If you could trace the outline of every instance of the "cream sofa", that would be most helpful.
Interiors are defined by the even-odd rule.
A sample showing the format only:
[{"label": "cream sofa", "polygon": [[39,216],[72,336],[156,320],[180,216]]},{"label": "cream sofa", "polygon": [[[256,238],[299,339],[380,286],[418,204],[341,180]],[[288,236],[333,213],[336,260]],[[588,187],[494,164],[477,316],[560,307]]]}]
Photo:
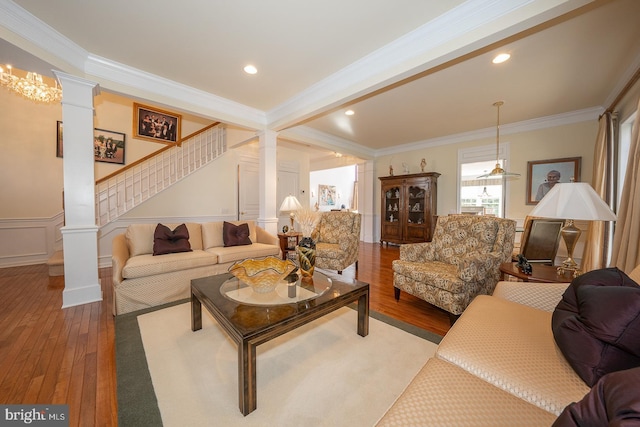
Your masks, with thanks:
[{"label": "cream sofa", "polygon": [[[556,343],[552,329],[552,315],[561,300],[569,283],[498,282],[492,296],[480,295],[475,298],[441,341],[436,351],[379,422],[378,426],[552,426],[598,425],[602,425],[594,418],[602,420],[638,420],[640,416],[640,390],[635,386],[640,367],[603,376],[593,387],[589,387],[571,366]],[[609,310],[609,325],[619,322],[621,317],[634,319],[627,338],[637,335],[637,319],[627,307],[635,307],[635,299],[619,312],[627,312],[620,316]],[[640,283],[640,265],[627,276],[636,284]],[[611,335],[609,339],[618,340],[618,335]],[[626,334],[623,330],[614,334]]]},{"label": "cream sofa", "polygon": [[482,295],[476,297],[441,341],[434,357],[430,359],[380,421],[378,426],[550,426],[568,404],[579,401],[590,389],[574,371],[556,346],[551,327],[551,316],[568,284],[548,283],[499,282],[492,296]]},{"label": "cream sofa", "polygon": [[[112,243],[113,290],[114,314],[118,315],[141,309],[155,306],[189,297],[191,279],[227,272],[228,268],[235,262],[243,259],[270,256],[277,256],[281,255],[278,237],[272,235],[251,221],[230,222],[237,225],[247,223],[249,227],[249,237],[252,243],[248,245],[225,247],[223,239],[223,221],[202,223],[186,223],[192,252],[171,253],[157,256],[153,256],[154,234],[157,224],[133,224],[128,226],[125,233],[115,236]],[[172,230],[180,224],[165,224]]]}]

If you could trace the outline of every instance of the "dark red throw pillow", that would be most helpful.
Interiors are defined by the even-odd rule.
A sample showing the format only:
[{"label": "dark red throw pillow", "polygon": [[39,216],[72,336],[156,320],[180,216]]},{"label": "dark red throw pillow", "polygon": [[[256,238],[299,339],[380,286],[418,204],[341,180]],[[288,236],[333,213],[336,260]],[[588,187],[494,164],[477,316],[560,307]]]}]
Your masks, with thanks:
[{"label": "dark red throw pillow", "polygon": [[581,401],[568,405],[554,423],[552,427],[604,426],[625,426],[640,425],[640,368],[620,371],[604,375]]},{"label": "dark red throw pillow", "polygon": [[153,256],[172,253],[187,252],[192,251],[189,241],[189,233],[185,224],[181,224],[173,230],[166,226],[159,223],[156,227],[154,234]]},{"label": "dark red throw pillow", "polygon": [[223,241],[225,247],[247,245],[251,245],[252,243],[249,237],[249,227],[247,223],[237,225],[224,221],[223,226]]},{"label": "dark red throw pillow", "polygon": [[552,317],[552,329],[556,343],[569,363],[576,372],[589,386],[593,386],[601,377],[608,373],[632,368],[640,366],[640,286],[617,268],[611,268],[591,271],[574,279],[565,292]]}]

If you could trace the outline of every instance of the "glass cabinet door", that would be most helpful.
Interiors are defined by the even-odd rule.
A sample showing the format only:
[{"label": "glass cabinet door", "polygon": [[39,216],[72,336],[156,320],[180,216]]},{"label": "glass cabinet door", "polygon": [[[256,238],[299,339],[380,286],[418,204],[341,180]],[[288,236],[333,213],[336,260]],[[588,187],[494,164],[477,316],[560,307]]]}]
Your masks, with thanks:
[{"label": "glass cabinet door", "polygon": [[409,186],[408,191],[407,222],[409,224],[418,224],[422,225],[425,221],[425,214],[426,192],[424,186]]},{"label": "glass cabinet door", "polygon": [[400,191],[400,187],[391,187],[386,189],[385,195],[385,199],[384,213],[385,211],[384,220],[387,222],[398,222],[400,217],[401,201],[400,197],[401,195]]}]

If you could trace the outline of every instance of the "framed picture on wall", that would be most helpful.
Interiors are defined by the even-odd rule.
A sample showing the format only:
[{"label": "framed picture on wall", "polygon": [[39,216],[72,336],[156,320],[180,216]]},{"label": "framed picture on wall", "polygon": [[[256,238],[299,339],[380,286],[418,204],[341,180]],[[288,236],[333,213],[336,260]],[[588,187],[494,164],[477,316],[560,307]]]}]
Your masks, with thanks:
[{"label": "framed picture on wall", "polygon": [[[93,147],[94,147],[94,161],[118,164],[125,164],[125,143],[126,135],[123,133],[100,129],[94,129]],[[63,158],[63,121],[57,121],[56,157]]]},{"label": "framed picture on wall", "polygon": [[580,182],[581,157],[573,157],[535,161],[529,161],[527,169],[527,195],[526,204],[531,205],[537,204],[542,197],[557,183]]},{"label": "framed picture on wall", "polygon": [[125,164],[125,141],[126,135],[123,133],[115,132],[102,129],[94,129],[94,155],[95,161],[119,164]]},{"label": "framed picture on wall", "polygon": [[56,128],[57,132],[56,145],[56,157],[58,157],[62,158],[63,156],[63,125],[62,121],[57,121],[57,125]]},{"label": "framed picture on wall", "polygon": [[168,111],[136,103],[133,103],[133,133],[134,137],[167,144],[179,142],[181,138],[181,124],[182,116]]},{"label": "framed picture on wall", "polygon": [[319,206],[335,206],[336,202],[336,186],[318,184],[318,196]]}]

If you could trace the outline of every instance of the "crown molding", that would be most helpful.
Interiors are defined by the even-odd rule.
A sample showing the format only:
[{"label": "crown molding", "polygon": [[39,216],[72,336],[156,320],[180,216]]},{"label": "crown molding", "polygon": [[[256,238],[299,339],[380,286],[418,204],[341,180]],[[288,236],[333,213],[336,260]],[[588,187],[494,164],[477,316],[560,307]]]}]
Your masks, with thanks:
[{"label": "crown molding", "polygon": [[[604,108],[599,106],[556,115],[537,118],[509,124],[500,124],[500,132],[502,136],[506,135],[533,131],[576,123],[594,120],[598,120],[599,115],[604,112]],[[415,142],[387,148],[375,150],[375,157],[390,155],[434,147],[490,138],[495,136],[496,128],[492,127],[483,129]]]},{"label": "crown molding", "polygon": [[14,37],[16,36],[46,53],[48,57],[57,57],[56,65],[58,65],[60,60],[79,70],[83,70],[85,61],[88,56],[88,52],[22,8],[12,1],[8,0],[2,0],[0,3],[0,28],[5,33],[7,29]]},{"label": "crown molding", "polygon": [[226,123],[249,127],[253,129],[264,129],[267,125],[265,112],[210,93],[140,70],[96,55],[90,54],[86,62],[85,70],[87,74],[97,78],[105,83],[105,88],[114,84],[119,90],[125,90],[127,94],[133,94],[150,99],[160,100],[174,107],[178,107],[197,112],[199,114],[207,114]]},{"label": "crown molding", "polygon": [[97,80],[104,88],[118,91],[129,96],[134,96],[184,109],[202,115],[207,115],[224,122],[254,129],[264,129],[267,123],[266,116],[264,112],[224,98],[128,66],[90,53],[85,50],[10,0],[0,0],[0,34],[11,40],[21,47],[31,52],[38,50],[42,59],[59,67],[62,71],[71,72],[66,64],[70,65],[88,78]]},{"label": "crown molding", "polygon": [[578,7],[592,0],[555,0],[542,3],[529,0],[469,0],[453,9],[377,50],[313,85],[266,113],[269,126],[279,130],[293,125],[301,120],[305,120],[429,69],[515,33],[540,21]]},{"label": "crown molding", "polygon": [[278,134],[280,138],[302,143],[309,143],[316,146],[362,158],[363,159],[371,159],[375,157],[375,150],[369,148],[345,139],[337,137],[321,131],[305,126],[298,126],[281,131]]}]

